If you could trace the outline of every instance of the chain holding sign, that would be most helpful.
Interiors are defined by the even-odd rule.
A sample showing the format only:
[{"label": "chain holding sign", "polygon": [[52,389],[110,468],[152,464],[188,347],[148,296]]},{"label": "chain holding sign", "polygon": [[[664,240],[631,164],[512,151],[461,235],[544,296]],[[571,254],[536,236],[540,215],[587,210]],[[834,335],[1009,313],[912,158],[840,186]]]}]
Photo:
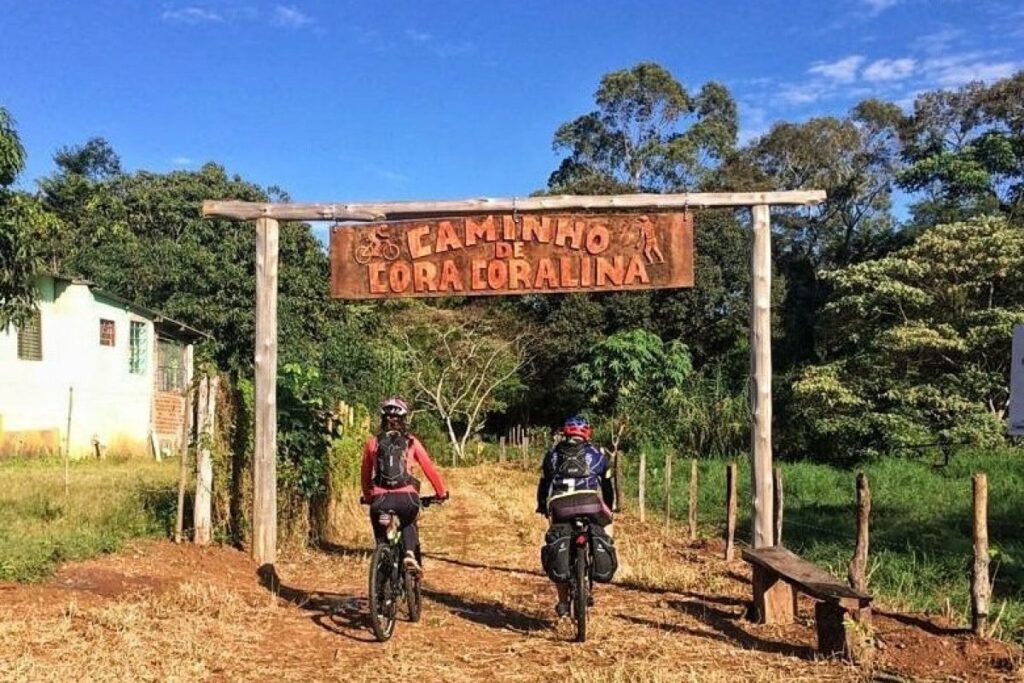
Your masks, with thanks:
[{"label": "chain holding sign", "polygon": [[609,291],[693,287],[693,225],[690,213],[639,214],[497,214],[458,218],[374,223],[351,226],[334,226],[331,231],[331,293],[334,298],[353,299],[525,294],[585,291]]}]

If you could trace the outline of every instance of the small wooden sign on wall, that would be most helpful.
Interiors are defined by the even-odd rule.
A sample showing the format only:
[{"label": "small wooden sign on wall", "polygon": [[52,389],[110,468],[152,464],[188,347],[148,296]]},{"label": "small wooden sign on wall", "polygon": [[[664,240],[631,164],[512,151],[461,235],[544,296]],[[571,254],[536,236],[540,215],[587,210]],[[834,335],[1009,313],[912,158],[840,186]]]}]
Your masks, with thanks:
[{"label": "small wooden sign on wall", "polygon": [[354,299],[557,293],[691,287],[693,283],[693,222],[689,213],[626,213],[622,214],[497,214],[468,217],[333,226],[330,233],[331,291],[333,298]]}]

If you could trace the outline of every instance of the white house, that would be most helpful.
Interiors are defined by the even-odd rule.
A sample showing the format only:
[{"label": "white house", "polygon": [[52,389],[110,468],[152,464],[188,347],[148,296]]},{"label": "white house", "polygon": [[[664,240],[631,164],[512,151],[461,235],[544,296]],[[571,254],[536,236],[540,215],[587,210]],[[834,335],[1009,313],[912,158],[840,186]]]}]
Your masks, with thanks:
[{"label": "white house", "polygon": [[185,391],[192,377],[193,343],[206,335],[184,324],[100,290],[87,281],[47,276],[38,279],[39,304],[31,321],[19,328],[0,329],[0,456],[60,453],[69,446],[72,457],[107,454],[146,454],[175,452],[184,438]]}]

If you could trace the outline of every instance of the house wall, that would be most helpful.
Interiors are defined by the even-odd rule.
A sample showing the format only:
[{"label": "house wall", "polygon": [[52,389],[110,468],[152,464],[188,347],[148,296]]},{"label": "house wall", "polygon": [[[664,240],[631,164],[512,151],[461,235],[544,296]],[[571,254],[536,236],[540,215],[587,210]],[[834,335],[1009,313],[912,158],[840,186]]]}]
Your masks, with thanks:
[{"label": "house wall", "polygon": [[[66,444],[69,407],[69,389],[73,389],[70,428],[70,451],[73,458],[94,454],[97,440],[109,454],[140,454],[149,452],[149,434],[152,421],[155,365],[155,337],[153,323],[122,304],[96,296],[87,285],[45,278],[40,281],[41,298],[42,361],[30,361],[17,359],[17,330],[0,331],[0,454],[25,453],[52,450],[56,441],[59,451]],[[129,321],[144,323],[146,334],[146,361],[143,373],[129,373]],[[100,346],[99,321],[102,317],[115,322],[115,346]]]}]

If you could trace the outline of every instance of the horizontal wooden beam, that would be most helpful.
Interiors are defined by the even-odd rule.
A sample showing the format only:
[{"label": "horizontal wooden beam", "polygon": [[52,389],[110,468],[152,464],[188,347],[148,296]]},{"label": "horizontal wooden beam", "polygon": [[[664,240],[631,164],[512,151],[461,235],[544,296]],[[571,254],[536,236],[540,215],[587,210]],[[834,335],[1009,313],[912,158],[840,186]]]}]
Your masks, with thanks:
[{"label": "horizontal wooden beam", "polygon": [[722,207],[742,207],[758,205],[812,205],[825,201],[826,195],[822,189],[772,192],[655,194],[601,195],[567,195],[514,198],[486,198],[440,201],[415,201],[360,203],[264,203],[233,201],[205,201],[202,208],[203,216],[243,220],[262,218],[299,221],[372,221],[438,217],[518,211],[608,210],[641,209],[649,210]]}]

